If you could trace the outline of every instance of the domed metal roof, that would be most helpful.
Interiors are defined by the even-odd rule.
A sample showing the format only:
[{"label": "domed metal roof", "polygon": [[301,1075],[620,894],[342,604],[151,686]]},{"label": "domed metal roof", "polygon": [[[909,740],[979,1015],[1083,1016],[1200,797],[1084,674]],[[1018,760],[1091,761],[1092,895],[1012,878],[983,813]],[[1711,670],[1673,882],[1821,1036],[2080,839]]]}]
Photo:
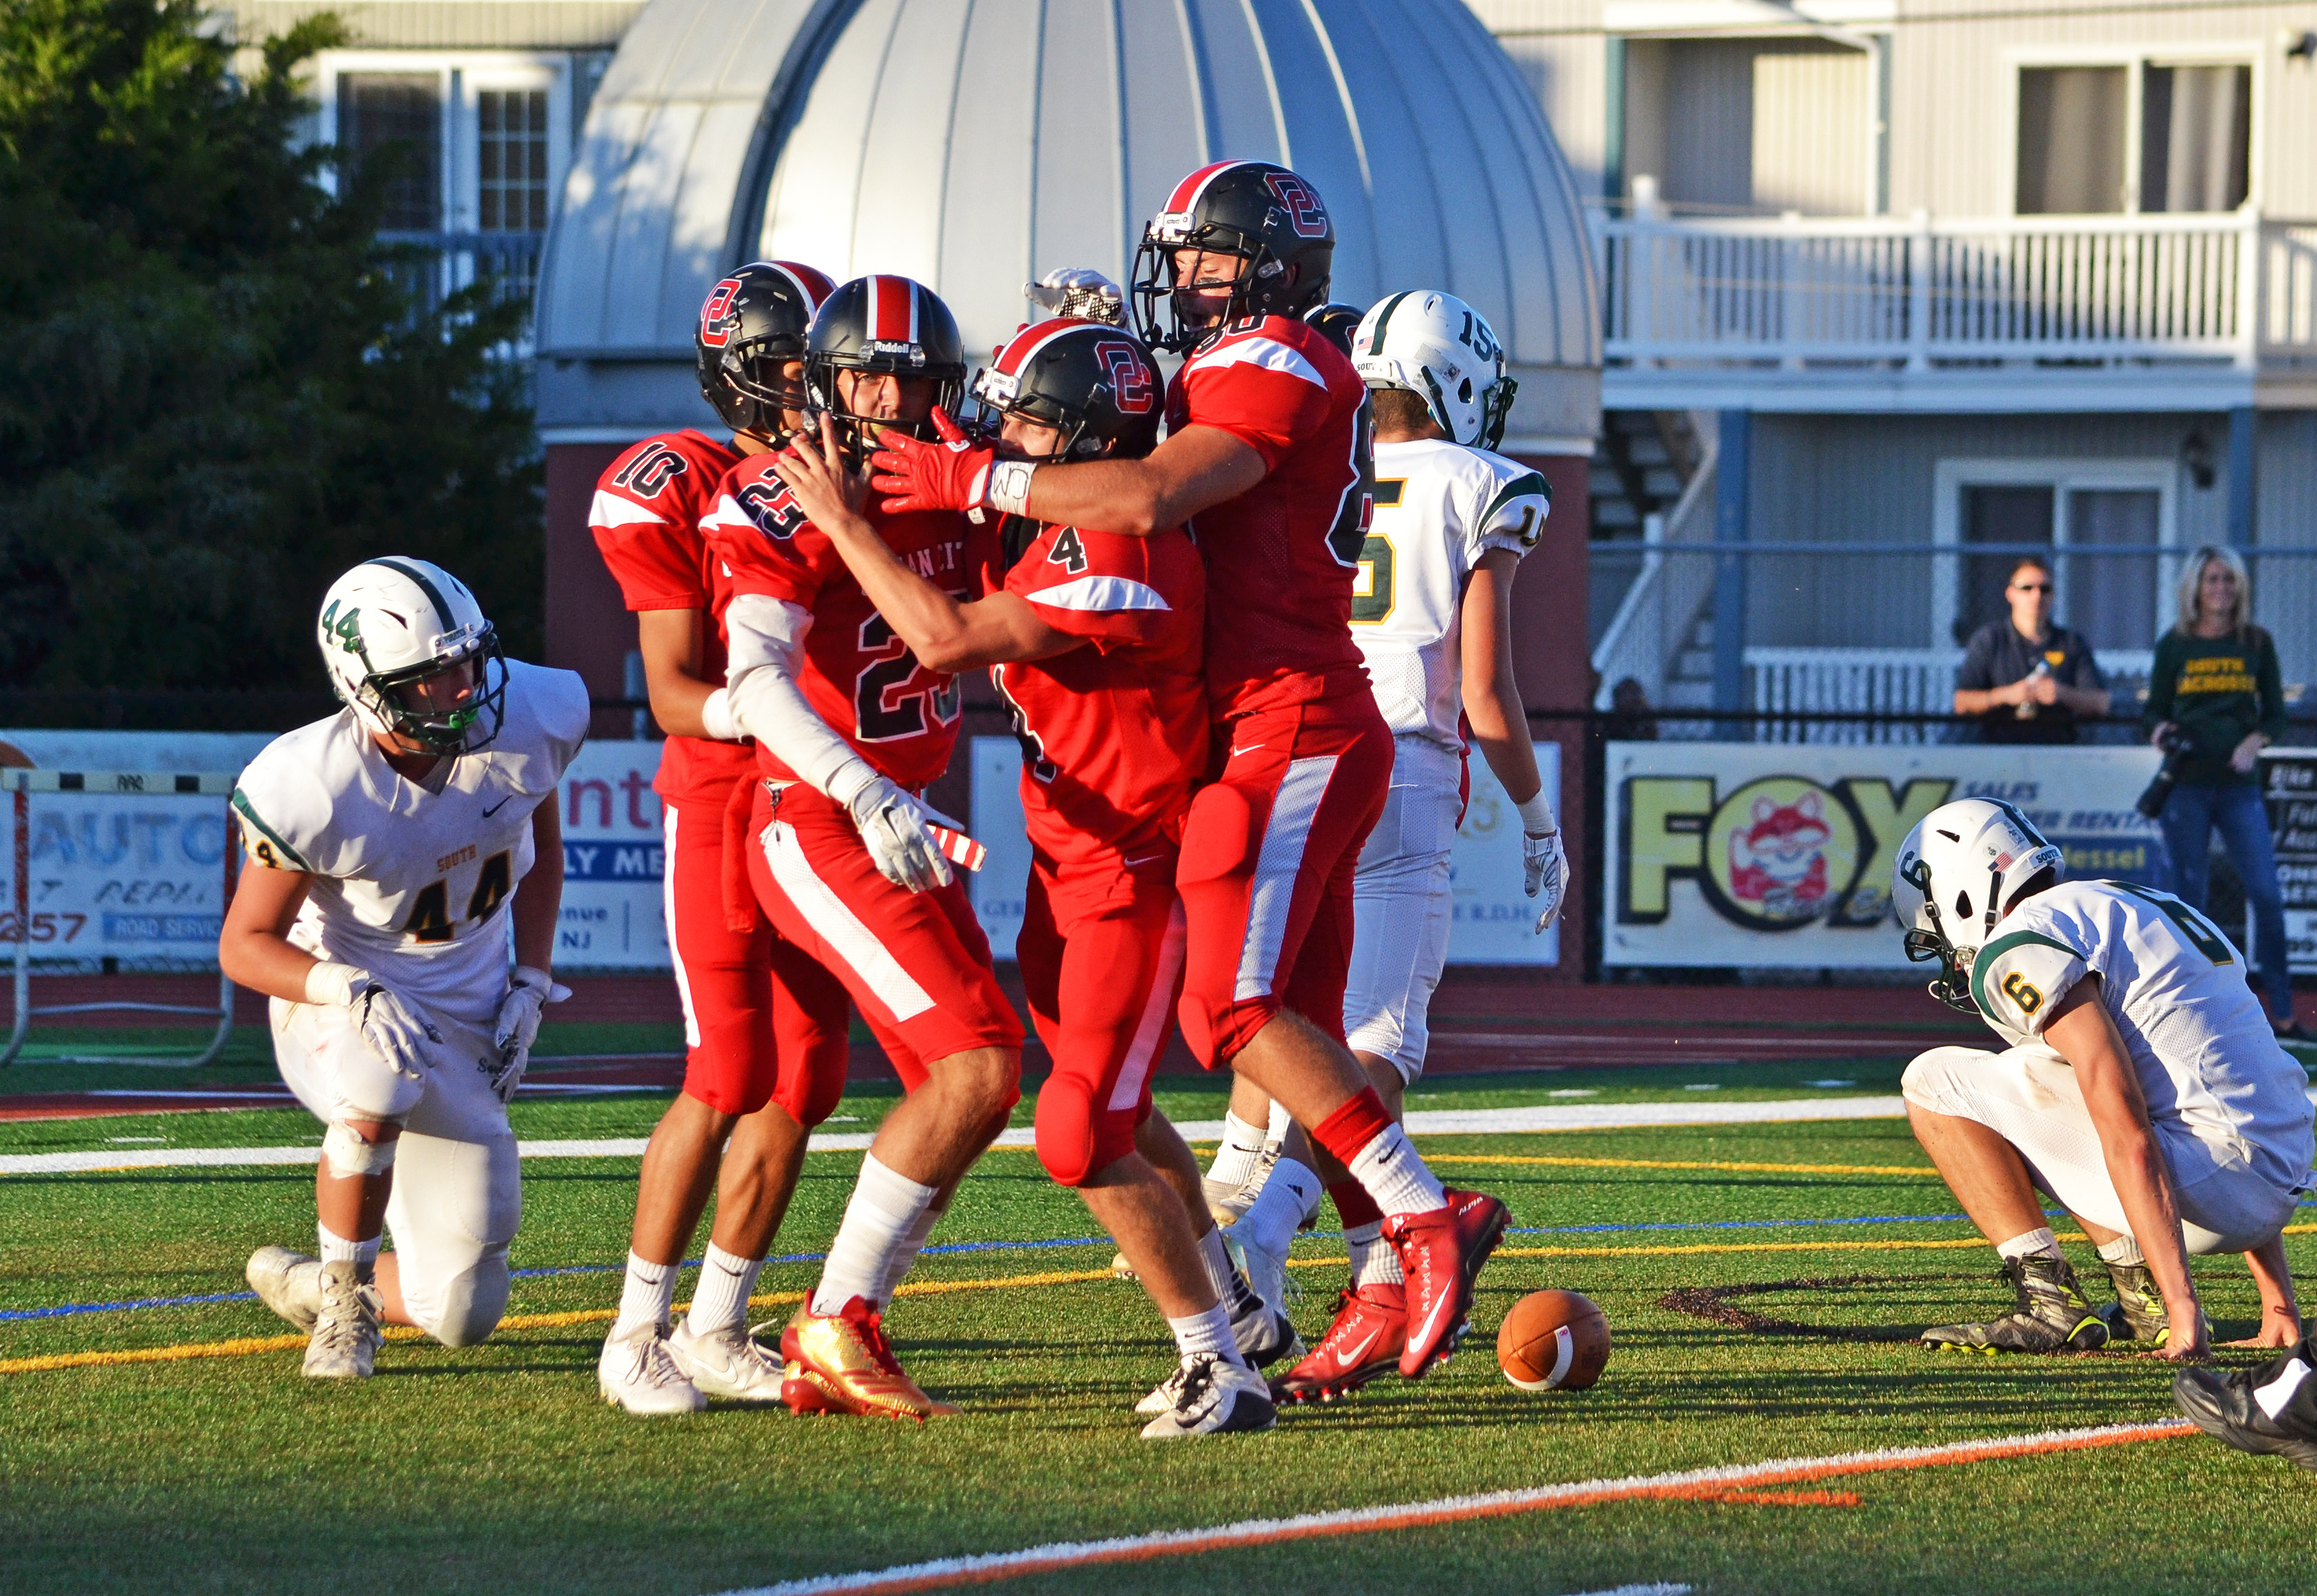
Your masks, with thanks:
[{"label": "domed metal roof", "polygon": [[550,441],[696,424],[701,411],[689,372],[696,306],[720,272],[749,257],[798,258],[842,279],[872,271],[900,272],[935,287],[957,314],[971,349],[989,349],[1030,313],[1021,285],[1055,265],[1095,266],[1124,281],[1143,225],[1181,175],[1214,158],[1265,158],[1293,165],[1329,204],[1338,236],[1331,298],[1364,306],[1400,287],[1445,287],[1489,315],[1524,383],[1514,432],[1589,438],[1597,424],[1599,343],[1590,260],[1573,183],[1533,94],[1462,0],[1332,0],[1324,9],[1283,0],[653,0],[628,33],[594,102],[550,240],[539,297],[540,424]]}]

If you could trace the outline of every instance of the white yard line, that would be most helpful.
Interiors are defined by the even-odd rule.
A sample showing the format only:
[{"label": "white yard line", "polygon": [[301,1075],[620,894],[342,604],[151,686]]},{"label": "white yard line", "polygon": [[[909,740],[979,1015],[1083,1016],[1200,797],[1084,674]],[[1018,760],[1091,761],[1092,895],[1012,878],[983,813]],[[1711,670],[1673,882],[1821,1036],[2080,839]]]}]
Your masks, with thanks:
[{"label": "white yard line", "polygon": [[[2165,1439],[2196,1433],[2186,1420],[2174,1420],[1992,1438],[1940,1446],[1874,1449],[1813,1458],[1794,1458],[1308,1514],[1089,1541],[1049,1543],[1012,1552],[935,1559],[874,1570],[789,1580],[724,1594],[737,1596],[869,1596],[993,1583],[1009,1578],[1282,1542],[1454,1523],[1531,1511],[1637,1499],[1676,1498],[1711,1490],[1818,1480],[1844,1476],[1967,1464]],[[1673,1592],[1685,1586],[1641,1584],[1620,1587],[1620,1592]]]},{"label": "white yard line", "polygon": [[[1769,1122],[1883,1119],[1903,1116],[1901,1099],[1880,1096],[1753,1101],[1695,1101],[1620,1104],[1556,1104],[1490,1110],[1415,1111],[1407,1116],[1408,1129],[1418,1136],[1495,1134]],[[0,1175],[69,1173],[139,1169],[313,1164],[318,1158],[318,1146],[175,1148],[0,1155]],[[524,1140],[518,1146],[523,1158],[640,1157],[646,1144],[643,1138]],[[812,1152],[858,1152],[871,1146],[874,1133],[816,1133],[808,1143]],[[1178,1122],[1176,1128],[1189,1141],[1214,1140],[1222,1135],[1222,1120]],[[1034,1130],[1024,1128],[1006,1131],[997,1141],[999,1146],[1033,1147]]]}]

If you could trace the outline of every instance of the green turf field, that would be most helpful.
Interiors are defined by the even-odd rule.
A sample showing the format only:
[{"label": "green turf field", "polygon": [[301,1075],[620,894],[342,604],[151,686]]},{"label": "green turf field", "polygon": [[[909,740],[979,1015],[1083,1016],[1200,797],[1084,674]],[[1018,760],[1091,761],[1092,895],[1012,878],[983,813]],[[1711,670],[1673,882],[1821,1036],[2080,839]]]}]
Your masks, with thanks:
[{"label": "green turf field", "polygon": [[[1161,1447],[1140,1441],[1130,1406],[1172,1362],[1145,1298],[1128,1282],[1038,1279],[1104,1270],[1107,1244],[989,1247],[926,1257],[918,1283],[1024,1282],[903,1297],[889,1319],[913,1373],[968,1413],[923,1429],[724,1407],[683,1421],[638,1422],[597,1404],[592,1374],[604,1320],[524,1321],[606,1312],[616,1300],[635,1159],[528,1160],[518,1269],[596,1269],[517,1279],[509,1327],[479,1350],[389,1342],[374,1380],[352,1387],[304,1383],[295,1351],[0,1373],[0,1590],[710,1592],[925,1558],[1488,1491],[2154,1419],[2170,1413],[2168,1368],[2125,1354],[2010,1361],[1924,1352],[1901,1339],[1913,1329],[2005,1305],[1987,1250],[1922,1245],[1971,1235],[1934,1178],[1865,1172],[1925,1165],[1901,1120],[1433,1137],[1424,1145],[1447,1178],[1505,1194],[1521,1227],[1486,1275],[1468,1350],[1418,1384],[1381,1383],[1341,1406],[1289,1411],[1270,1436]],[[1007,1590],[1582,1592],[1654,1580],[1713,1592],[2265,1592],[2306,1585],[2317,1537],[2317,1476],[2196,1439],[1832,1480],[1780,1501],[1636,1501],[1013,1580]],[[0,1178],[0,1312],[234,1291],[254,1245],[311,1238],[310,1173],[296,1168],[184,1169]],[[1892,1090],[1890,1065],[1555,1073],[1426,1083],[1415,1109],[1657,1098],[1820,1097]],[[1616,1328],[1610,1370],[1591,1393],[1525,1395],[1499,1378],[1490,1344],[1515,1296],[1551,1283],[1594,1296]],[[0,1319],[0,1365],[45,1355],[209,1344],[285,1330],[253,1302]],[[1028,1152],[995,1151],[969,1180],[935,1244],[1069,1242],[1093,1233],[1075,1197],[1049,1184]],[[242,1112],[0,1125],[0,1154],[177,1146],[308,1145],[318,1128],[296,1113]],[[517,1106],[526,1138],[640,1136],[661,1104],[646,1095]],[[832,1234],[858,1155],[812,1155],[781,1248],[815,1253]],[[2216,1260],[2198,1271],[2223,1337],[2249,1331],[2256,1299],[2241,1260]],[[1306,1335],[1324,1325],[1339,1265],[1297,1269]],[[1169,1091],[1161,1102],[1184,1120],[1220,1117],[1218,1092]],[[870,1128],[890,1098],[848,1098],[836,1131]],[[769,1267],[759,1292],[802,1290],[811,1263]],[[2317,1236],[2294,1237],[2295,1267],[2317,1273]],[[1651,1166],[1797,1164],[1809,1172]],[[1337,1254],[1324,1237],[1298,1244],[1314,1261]]]}]

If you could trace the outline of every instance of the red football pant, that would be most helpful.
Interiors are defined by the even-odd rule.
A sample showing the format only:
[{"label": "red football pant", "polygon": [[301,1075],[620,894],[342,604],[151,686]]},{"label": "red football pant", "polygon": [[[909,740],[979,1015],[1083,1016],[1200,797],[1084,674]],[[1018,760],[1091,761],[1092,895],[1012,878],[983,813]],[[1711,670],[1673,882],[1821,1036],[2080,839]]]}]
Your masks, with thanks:
[{"label": "red football pant", "polygon": [[840,981],[883,1045],[908,1090],[924,1081],[926,1063],[984,1047],[1019,1050],[1024,1036],[1020,1021],[997,984],[988,943],[961,882],[915,895],[879,874],[845,808],[801,783],[784,788],[776,805],[759,781],[749,821],[748,877],[758,900],[778,933]]},{"label": "red football pant", "polygon": [[722,895],[723,804],[664,804],[664,906],[675,978],[684,1015],[687,1051],[684,1092],[719,1112],[743,1116],[775,1101],[803,1126],[818,1126],[833,1111],[844,1087],[847,1062],[849,1000],[841,982],[780,938],[761,916],[745,932],[730,928]]},{"label": "red football pant", "polygon": [[1034,1024],[1052,1059],[1052,1072],[1040,1092],[1035,1119],[1037,1156],[1055,1181],[1074,1188],[1134,1149],[1136,1129],[1150,1112],[1152,1070],[1165,1045],[1184,970],[1185,922],[1174,882],[1174,852],[1148,843],[1140,851],[1157,855],[1138,868],[1126,868],[1116,857],[1062,868],[1042,854],[1034,856],[1016,954]]},{"label": "red football pant", "polygon": [[1228,753],[1219,778],[1193,795],[1176,875],[1187,922],[1186,976],[1179,1011],[1185,1039],[1207,1068],[1229,1061],[1284,1007],[1292,1008],[1334,1039],[1343,1041],[1343,1005],[1354,927],[1353,881],[1359,851],[1384,804],[1393,763],[1393,740],[1371,695],[1350,697],[1252,714],[1230,722],[1219,746]]}]

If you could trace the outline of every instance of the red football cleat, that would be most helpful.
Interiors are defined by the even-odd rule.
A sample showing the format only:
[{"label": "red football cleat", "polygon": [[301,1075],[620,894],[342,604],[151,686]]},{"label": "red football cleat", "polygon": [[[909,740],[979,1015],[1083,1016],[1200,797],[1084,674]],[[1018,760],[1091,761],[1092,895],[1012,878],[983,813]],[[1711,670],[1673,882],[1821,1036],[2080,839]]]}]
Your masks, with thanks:
[{"label": "red football cleat", "polygon": [[1382,1374],[1397,1368],[1406,1342],[1407,1318],[1405,1288],[1399,1283],[1371,1283],[1341,1292],[1334,1322],[1318,1347],[1286,1373],[1270,1383],[1275,1402],[1334,1401]]},{"label": "red football cleat", "polygon": [[1406,1278],[1408,1333],[1398,1368],[1405,1378],[1415,1378],[1452,1351],[1472,1303],[1476,1276],[1498,1243],[1510,1216],[1505,1203],[1486,1194],[1446,1189],[1446,1208],[1424,1213],[1402,1213],[1387,1216],[1381,1233],[1398,1251]]}]

